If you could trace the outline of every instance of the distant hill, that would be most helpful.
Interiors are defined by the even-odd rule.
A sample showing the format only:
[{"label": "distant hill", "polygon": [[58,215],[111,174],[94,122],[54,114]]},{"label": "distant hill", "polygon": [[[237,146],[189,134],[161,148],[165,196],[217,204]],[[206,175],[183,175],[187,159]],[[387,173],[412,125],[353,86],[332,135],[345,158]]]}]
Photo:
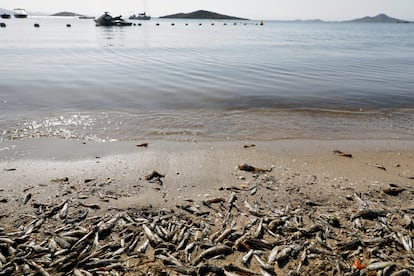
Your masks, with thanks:
[{"label": "distant hill", "polygon": [[0,8],[0,14],[5,14],[3,13],[10,14],[11,14],[12,16],[13,12],[14,11]]},{"label": "distant hill", "polygon": [[352,20],[348,21],[343,21],[346,22],[365,23],[411,23],[408,21],[390,17],[385,14],[379,14],[379,15],[372,17],[367,16],[362,18]]},{"label": "distant hill", "polygon": [[61,16],[76,17],[83,16],[83,15],[71,12],[61,12],[53,14],[50,16]]},{"label": "distant hill", "polygon": [[179,13],[160,17],[160,18],[164,18],[185,19],[220,19],[239,20],[248,20],[248,19],[231,16],[225,15],[203,10],[199,10],[189,13]]},{"label": "distant hill", "polygon": [[314,23],[323,23],[326,22],[320,19],[308,19],[306,20],[298,19],[296,20],[295,21],[295,22],[299,22]]}]

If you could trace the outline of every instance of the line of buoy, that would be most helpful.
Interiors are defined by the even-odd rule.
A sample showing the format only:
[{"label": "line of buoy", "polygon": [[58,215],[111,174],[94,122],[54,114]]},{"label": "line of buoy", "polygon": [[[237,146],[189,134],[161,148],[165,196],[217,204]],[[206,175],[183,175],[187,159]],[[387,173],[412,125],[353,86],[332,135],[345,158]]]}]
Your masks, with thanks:
[{"label": "line of buoy", "polygon": [[[6,23],[2,22],[0,22],[0,26],[1,28],[5,28],[7,26]],[[258,25],[262,26],[264,25],[263,21],[258,22],[260,23],[255,23],[256,27]],[[40,26],[40,24],[39,23],[35,23],[34,26],[35,28],[39,28]],[[133,26],[142,26],[142,23],[137,23],[139,24],[133,23]],[[71,27],[71,24],[66,24],[66,27]],[[157,23],[154,25],[159,26],[160,26],[160,23]],[[171,23],[171,26],[175,26],[175,23]],[[186,23],[185,22],[185,26],[187,26],[190,24]],[[237,25],[236,21],[235,23],[234,21],[233,25]],[[202,26],[202,23],[197,24],[200,26]],[[214,24],[216,23],[211,23],[212,26],[216,25]],[[227,26],[227,23],[224,23],[224,26]],[[247,23],[244,23],[244,25],[247,25]]]}]

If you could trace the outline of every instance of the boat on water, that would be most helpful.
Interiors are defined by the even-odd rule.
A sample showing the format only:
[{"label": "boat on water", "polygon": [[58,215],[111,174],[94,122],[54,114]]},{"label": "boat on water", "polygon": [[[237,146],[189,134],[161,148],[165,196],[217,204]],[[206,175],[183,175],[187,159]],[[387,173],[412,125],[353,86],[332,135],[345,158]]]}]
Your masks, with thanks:
[{"label": "boat on water", "polygon": [[28,14],[26,10],[24,9],[17,8],[15,9],[14,10],[14,17],[17,18],[27,18],[28,16]]},{"label": "boat on water", "polygon": [[93,16],[80,16],[77,18],[82,19],[95,19],[95,17]]},{"label": "boat on water", "polygon": [[144,13],[139,13],[136,15],[134,14],[129,17],[129,19],[134,20],[149,20],[152,18],[150,17],[152,16],[146,15],[145,11]]},{"label": "boat on water", "polygon": [[117,17],[113,17],[107,12],[105,12],[104,15],[101,16],[96,19],[95,18],[96,26],[131,26],[132,24],[131,22],[127,22],[119,16]]},{"label": "boat on water", "polygon": [[146,0],[142,0],[143,2],[143,8],[144,12],[140,13],[134,14],[130,16],[129,17],[130,20],[150,20],[151,18],[151,16],[146,13],[149,9],[148,8],[148,4]]},{"label": "boat on water", "polygon": [[11,17],[11,15],[6,13],[4,13],[0,15],[1,18],[4,19],[10,19]]}]

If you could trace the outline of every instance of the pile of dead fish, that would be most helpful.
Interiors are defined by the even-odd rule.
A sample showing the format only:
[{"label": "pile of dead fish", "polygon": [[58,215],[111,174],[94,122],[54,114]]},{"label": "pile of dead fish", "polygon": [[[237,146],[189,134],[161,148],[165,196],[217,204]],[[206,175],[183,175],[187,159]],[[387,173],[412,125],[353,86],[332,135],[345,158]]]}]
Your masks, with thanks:
[{"label": "pile of dead fish", "polygon": [[359,208],[353,210],[339,210],[334,214],[305,203],[282,208],[256,202],[250,194],[236,189],[222,198],[212,198],[198,203],[190,201],[171,210],[156,210],[150,207],[124,210],[110,210],[102,216],[93,215],[93,205],[83,205],[71,200],[49,205],[33,204],[33,212],[21,219],[25,223],[15,230],[0,227],[0,275],[294,275],[414,275],[413,232],[413,209],[373,209],[368,198],[360,194],[353,194],[353,204]]}]

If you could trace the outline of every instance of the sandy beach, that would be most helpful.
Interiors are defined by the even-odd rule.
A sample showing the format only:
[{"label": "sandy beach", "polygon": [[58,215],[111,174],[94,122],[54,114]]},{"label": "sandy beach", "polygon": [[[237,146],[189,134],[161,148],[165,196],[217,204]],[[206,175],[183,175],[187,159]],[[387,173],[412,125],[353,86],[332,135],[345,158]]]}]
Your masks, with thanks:
[{"label": "sandy beach", "polygon": [[[295,232],[315,224],[312,218],[330,215],[338,219],[344,228],[339,227],[337,239],[324,237],[332,252],[337,251],[340,244],[351,238],[345,232],[352,229],[354,220],[347,216],[371,209],[393,212],[393,216],[383,215],[395,223],[403,213],[412,221],[401,226],[408,238],[413,239],[412,222],[414,210],[414,141],[400,140],[284,140],[268,142],[259,141],[192,142],[148,141],[94,143],[71,140],[51,139],[29,139],[13,141],[3,141],[0,145],[0,215],[2,236],[12,237],[9,233],[24,232],[44,212],[58,206],[62,209],[66,203],[66,215],[51,213],[44,224],[50,223],[51,229],[46,230],[40,226],[29,240],[40,243],[40,237],[48,241],[52,228],[69,224],[66,218],[87,209],[87,215],[73,226],[88,231],[88,217],[103,220],[120,214],[145,210],[152,214],[158,212],[172,213],[175,217],[190,216],[212,224],[202,237],[197,237],[196,232],[189,233],[186,244],[196,241],[213,242],[213,232],[231,230],[231,234],[263,227],[268,230],[272,241],[269,246],[240,248],[227,236],[214,244],[232,245],[232,252],[214,254],[210,263],[222,271],[213,273],[237,273],[228,275],[249,275],[266,271],[259,261],[252,261],[250,265],[242,264],[241,258],[253,248],[256,258],[268,258],[272,247],[279,246],[279,251],[290,244],[298,244],[304,252],[311,253],[305,240],[282,239],[286,233],[278,232],[277,227],[270,230],[270,221],[289,215],[294,211],[302,216]],[[183,264],[185,258],[176,248],[162,258],[153,243],[152,248],[145,251],[145,263],[142,256],[123,252],[118,258],[130,261],[107,270],[133,274],[203,274],[209,258],[186,267],[185,273],[167,260],[173,251],[178,263]],[[280,276],[294,271],[301,275],[326,272],[312,261],[306,265],[301,263],[299,253],[287,265],[271,264],[273,272]],[[352,262],[356,259],[365,263],[363,268],[375,261],[369,254],[369,246],[365,245],[359,254],[343,258],[344,271],[359,271]],[[412,255],[373,271],[380,270],[392,266],[394,271],[412,269],[413,260]],[[63,272],[49,263],[42,266],[51,275]],[[73,266],[62,271],[69,273],[87,273],[85,268]],[[137,241],[141,242],[150,237],[140,229]],[[332,225],[328,225],[315,232],[326,234]],[[227,205],[232,196],[238,198],[226,212]],[[404,245],[391,244],[393,250],[404,250]],[[267,232],[259,234],[262,241],[270,238]],[[247,272],[241,272],[228,264],[245,268]],[[109,236],[112,242],[119,239],[119,234]],[[379,215],[369,219],[368,226],[378,219]],[[317,263],[323,262],[325,253],[321,253]],[[338,273],[339,268],[335,265],[329,268]],[[309,234],[306,238],[313,239],[315,234]],[[204,250],[202,246],[193,252]],[[391,248],[387,252],[392,259]],[[144,218],[149,222],[152,216]]]}]

